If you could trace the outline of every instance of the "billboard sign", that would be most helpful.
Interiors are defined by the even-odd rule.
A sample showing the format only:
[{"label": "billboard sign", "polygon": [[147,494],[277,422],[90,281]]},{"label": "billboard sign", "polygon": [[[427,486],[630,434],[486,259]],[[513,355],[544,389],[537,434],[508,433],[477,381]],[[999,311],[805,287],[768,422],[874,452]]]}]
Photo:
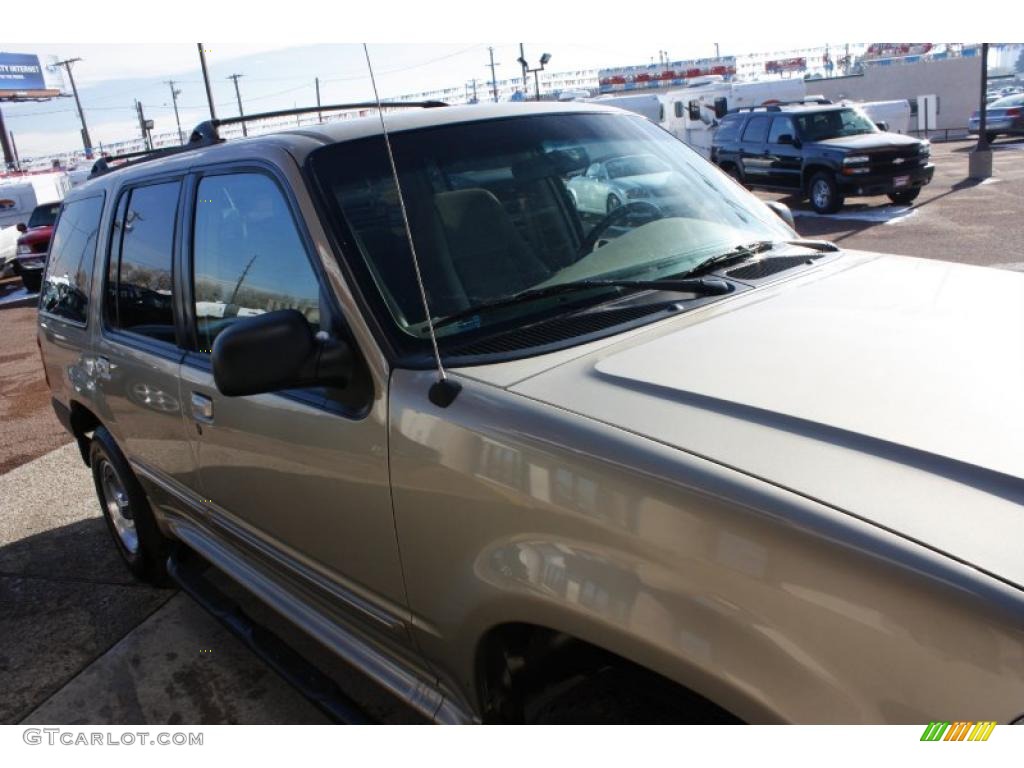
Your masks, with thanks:
[{"label": "billboard sign", "polygon": [[43,91],[47,89],[44,70],[37,55],[17,53],[0,52],[0,93],[11,91],[17,92],[30,91]]}]

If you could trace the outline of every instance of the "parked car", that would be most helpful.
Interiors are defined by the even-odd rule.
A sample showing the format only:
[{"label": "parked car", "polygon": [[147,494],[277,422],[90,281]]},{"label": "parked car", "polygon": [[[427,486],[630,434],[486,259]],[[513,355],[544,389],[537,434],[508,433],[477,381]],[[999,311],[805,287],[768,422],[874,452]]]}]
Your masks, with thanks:
[{"label": "parked car", "polygon": [[748,188],[789,192],[808,199],[818,214],[834,213],[841,209],[847,197],[886,194],[893,203],[909,205],[933,177],[934,167],[930,161],[930,145],[928,141],[882,130],[857,107],[839,104],[815,103],[765,107],[733,113],[724,117],[714,137],[711,160]]},{"label": "parked car", "polygon": [[[993,142],[999,136],[1024,136],[1024,94],[1014,94],[997,99],[986,106],[986,136],[989,143]],[[975,110],[970,117],[968,128],[970,134],[977,135],[980,127],[980,116],[979,111]]]},{"label": "parked car", "polygon": [[[131,571],[143,580],[177,582],[302,684],[312,673],[303,658],[254,625],[203,572],[213,566],[430,720],[442,722],[925,722],[961,716],[1007,723],[1024,713],[1024,480],[1023,273],[858,251],[800,238],[778,215],[689,148],[642,117],[592,104],[548,102],[425,109],[388,103],[389,145],[375,116],[222,143],[214,121],[196,127],[191,144],[121,164],[101,160],[91,180],[71,191],[57,223],[39,307],[39,342],[56,414],[81,449],[115,545]],[[600,157],[651,157],[678,176],[689,212],[632,219],[628,202],[594,220],[571,205],[571,181]],[[319,688],[319,704],[344,700],[331,688]]]},{"label": "parked car", "polygon": [[18,229],[23,233],[17,240],[16,255],[12,263],[13,271],[20,277],[26,289],[33,293],[38,292],[41,286],[43,270],[55,223],[61,206],[60,201],[37,206],[32,212],[27,225],[19,225]]},{"label": "parked car", "polygon": [[584,173],[570,178],[567,187],[577,210],[583,213],[606,215],[628,202],[643,202],[656,207],[660,198],[673,196],[679,188],[680,181],[670,166],[653,155],[613,156],[602,161],[592,163]]}]

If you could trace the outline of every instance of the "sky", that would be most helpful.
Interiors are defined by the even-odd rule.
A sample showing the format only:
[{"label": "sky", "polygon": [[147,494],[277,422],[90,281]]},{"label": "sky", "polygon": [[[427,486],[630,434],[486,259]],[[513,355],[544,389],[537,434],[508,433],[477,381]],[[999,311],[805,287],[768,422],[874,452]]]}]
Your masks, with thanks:
[{"label": "sky", "polygon": [[[177,82],[182,129],[186,132],[208,115],[196,43],[107,44],[49,43],[0,43],[0,51],[83,59],[73,69],[93,144],[122,140],[139,135],[133,100],[141,100],[147,117],[154,120],[154,132],[172,131],[176,128],[168,79]],[[238,115],[234,86],[228,75],[240,73],[239,85],[246,113],[315,104],[314,78],[321,77],[321,103],[373,100],[362,44],[330,44],[302,45],[205,43],[218,116]],[[381,98],[466,83],[476,77],[481,92],[490,78],[488,45],[494,46],[498,80],[519,75],[519,43],[459,43],[369,44]],[[667,50],[671,60],[714,56],[714,43],[641,44],[635,41],[591,43],[526,43],[527,60],[536,61],[544,51],[551,53],[550,72],[656,62],[659,47]],[[3,104],[4,117],[22,158],[81,148],[80,126],[72,98],[63,98],[41,103]],[[759,50],[782,50],[820,45],[813,41],[777,38]],[[751,52],[751,45],[721,43],[722,55]]]}]

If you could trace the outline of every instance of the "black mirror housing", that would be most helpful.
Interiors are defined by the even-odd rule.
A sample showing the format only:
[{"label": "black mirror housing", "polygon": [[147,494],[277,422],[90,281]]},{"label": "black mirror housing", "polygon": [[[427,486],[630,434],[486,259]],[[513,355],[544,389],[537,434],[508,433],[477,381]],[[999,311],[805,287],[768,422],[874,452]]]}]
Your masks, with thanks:
[{"label": "black mirror housing", "polygon": [[212,348],[212,362],[215,385],[223,395],[233,397],[259,394],[319,384],[345,386],[352,377],[352,357],[348,343],[335,339],[319,340],[303,314],[295,309],[270,312],[236,321],[218,335]]},{"label": "black mirror housing", "polygon": [[880,131],[887,132],[889,131],[889,124],[885,121],[879,121],[874,124]]},{"label": "black mirror housing", "polygon": [[16,226],[17,231],[23,233],[27,231],[27,225],[23,222],[19,222]]},{"label": "black mirror housing", "polygon": [[790,134],[781,134],[776,138],[776,143],[780,145],[794,145],[794,137]]}]

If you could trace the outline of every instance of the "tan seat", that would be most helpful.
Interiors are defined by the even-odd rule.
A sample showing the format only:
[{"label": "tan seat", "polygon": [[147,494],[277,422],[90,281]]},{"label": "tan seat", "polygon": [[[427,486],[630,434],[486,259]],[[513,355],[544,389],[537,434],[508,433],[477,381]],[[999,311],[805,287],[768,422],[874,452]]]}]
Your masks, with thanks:
[{"label": "tan seat", "polygon": [[471,303],[524,290],[546,279],[551,273],[521,235],[498,199],[489,191],[481,188],[436,193],[433,197],[438,218],[442,250],[447,256]]}]

